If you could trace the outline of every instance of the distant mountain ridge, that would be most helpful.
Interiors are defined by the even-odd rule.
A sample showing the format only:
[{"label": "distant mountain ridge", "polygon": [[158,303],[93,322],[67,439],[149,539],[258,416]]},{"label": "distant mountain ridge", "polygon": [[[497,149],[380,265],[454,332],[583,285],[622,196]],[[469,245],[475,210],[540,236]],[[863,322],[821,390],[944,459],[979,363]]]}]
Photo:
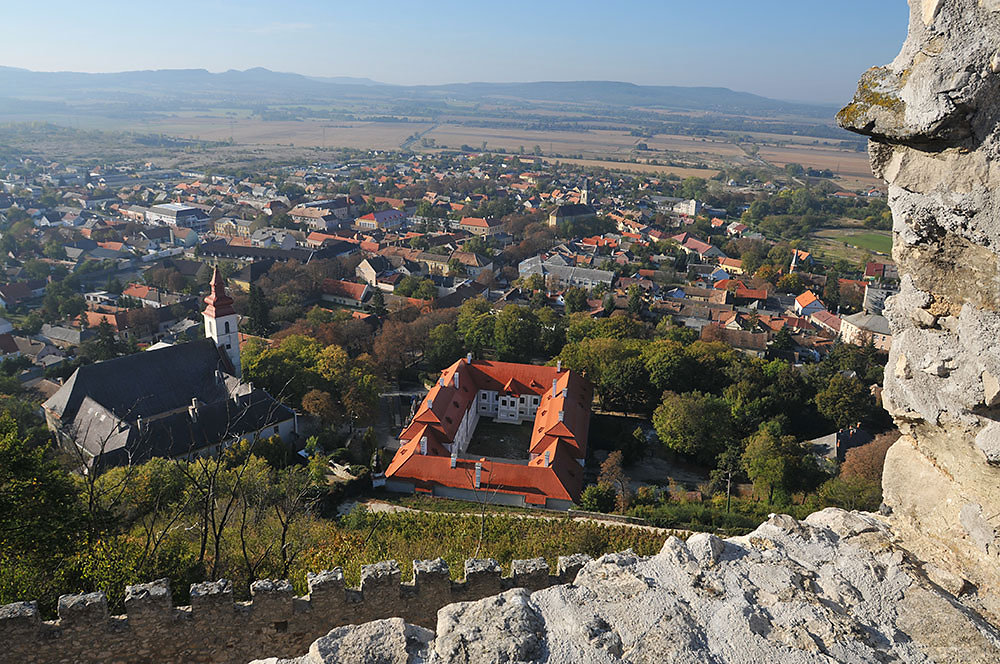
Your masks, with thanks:
[{"label": "distant mountain ridge", "polygon": [[277,72],[261,67],[215,73],[202,69],[141,70],[110,73],[44,72],[0,66],[0,97],[25,99],[38,98],[70,102],[108,95],[136,95],[146,97],[173,97],[214,95],[245,100],[260,97],[284,97],[287,103],[366,97],[385,100],[395,99],[436,100],[450,98],[474,101],[501,99],[554,103],[595,104],[620,107],[643,106],[682,110],[805,115],[816,117],[829,117],[834,107],[781,101],[719,87],[654,86],[612,81],[553,81],[494,83],[479,82],[438,85],[390,85],[365,78],[304,76],[300,74]]}]

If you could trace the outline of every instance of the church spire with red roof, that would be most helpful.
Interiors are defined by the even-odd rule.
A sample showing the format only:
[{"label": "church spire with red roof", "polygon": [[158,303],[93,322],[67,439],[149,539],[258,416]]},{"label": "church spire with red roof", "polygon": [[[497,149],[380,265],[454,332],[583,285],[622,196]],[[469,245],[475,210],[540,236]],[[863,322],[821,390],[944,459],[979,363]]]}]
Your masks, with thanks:
[{"label": "church spire with red roof", "polygon": [[205,315],[215,318],[219,318],[223,316],[235,315],[235,310],[233,307],[234,300],[227,295],[223,278],[217,266],[213,271],[213,275],[211,283],[211,292],[203,301],[208,305],[205,311]]},{"label": "church spire with red roof", "polygon": [[212,338],[220,349],[227,354],[232,365],[234,376],[241,376],[241,364],[238,326],[239,318],[233,305],[234,300],[227,295],[223,278],[217,266],[213,273],[211,284],[211,292],[204,300],[207,306],[203,313],[206,337]]}]

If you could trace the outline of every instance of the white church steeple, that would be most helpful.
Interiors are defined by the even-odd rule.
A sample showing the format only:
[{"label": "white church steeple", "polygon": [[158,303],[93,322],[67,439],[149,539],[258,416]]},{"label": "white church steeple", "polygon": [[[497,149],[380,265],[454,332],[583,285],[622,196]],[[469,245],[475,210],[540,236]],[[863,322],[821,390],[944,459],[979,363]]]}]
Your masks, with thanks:
[{"label": "white church steeple", "polygon": [[241,372],[238,325],[238,317],[233,306],[233,299],[226,294],[224,282],[221,273],[215,267],[211,284],[211,293],[203,300],[208,305],[203,313],[206,337],[213,339],[219,348],[225,351],[233,366],[235,376],[240,378]]}]

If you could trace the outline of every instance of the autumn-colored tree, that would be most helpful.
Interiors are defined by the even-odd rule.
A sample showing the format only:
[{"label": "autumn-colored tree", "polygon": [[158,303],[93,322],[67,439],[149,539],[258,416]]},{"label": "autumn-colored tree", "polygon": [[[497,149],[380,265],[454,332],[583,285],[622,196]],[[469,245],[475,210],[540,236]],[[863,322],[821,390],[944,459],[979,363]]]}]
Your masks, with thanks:
[{"label": "autumn-colored tree", "polygon": [[306,393],[302,399],[302,407],[308,413],[318,418],[325,424],[329,424],[334,421],[336,414],[336,406],[332,397],[328,392],[317,389],[313,389]]},{"label": "autumn-colored tree", "polygon": [[847,450],[844,461],[840,468],[840,476],[845,479],[852,478],[861,478],[881,485],[883,468],[886,455],[889,448],[900,436],[899,430],[877,435],[870,443]]},{"label": "autumn-colored tree", "polygon": [[612,487],[615,493],[615,508],[620,512],[627,510],[631,499],[630,480],[623,468],[623,453],[619,450],[612,451],[601,465],[601,472],[597,483]]}]

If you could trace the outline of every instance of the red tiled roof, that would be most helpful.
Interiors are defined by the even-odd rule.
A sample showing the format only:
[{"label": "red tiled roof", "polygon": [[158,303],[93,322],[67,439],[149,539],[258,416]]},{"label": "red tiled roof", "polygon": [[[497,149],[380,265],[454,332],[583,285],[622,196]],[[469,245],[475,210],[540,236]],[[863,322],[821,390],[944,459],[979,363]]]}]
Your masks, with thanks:
[{"label": "red tiled roof", "polygon": [[[449,448],[467,411],[476,407],[479,389],[517,395],[536,395],[540,399],[532,429],[529,451],[532,457],[528,464],[490,460],[484,466],[483,483],[491,490],[524,495],[528,503],[544,504],[546,499],[577,500],[583,486],[583,472],[578,460],[585,458],[592,388],[586,380],[574,372],[532,365],[485,361],[461,360],[444,370],[411,422],[400,435],[401,446],[386,472],[386,476],[406,479],[421,488],[437,484],[457,488],[471,488],[475,461],[460,457],[452,469]],[[425,455],[420,450],[423,437],[428,445]]]},{"label": "red tiled roof", "polygon": [[322,289],[323,293],[334,296],[347,298],[356,300],[360,302],[368,285],[331,279],[325,279],[322,285]]},{"label": "red tiled roof", "polygon": [[806,291],[795,298],[795,302],[800,308],[804,308],[815,302],[819,299],[812,291]]},{"label": "red tiled roof", "polygon": [[459,224],[462,226],[469,226],[488,229],[492,226],[497,226],[500,222],[492,222],[486,219],[473,217],[464,217]]}]

